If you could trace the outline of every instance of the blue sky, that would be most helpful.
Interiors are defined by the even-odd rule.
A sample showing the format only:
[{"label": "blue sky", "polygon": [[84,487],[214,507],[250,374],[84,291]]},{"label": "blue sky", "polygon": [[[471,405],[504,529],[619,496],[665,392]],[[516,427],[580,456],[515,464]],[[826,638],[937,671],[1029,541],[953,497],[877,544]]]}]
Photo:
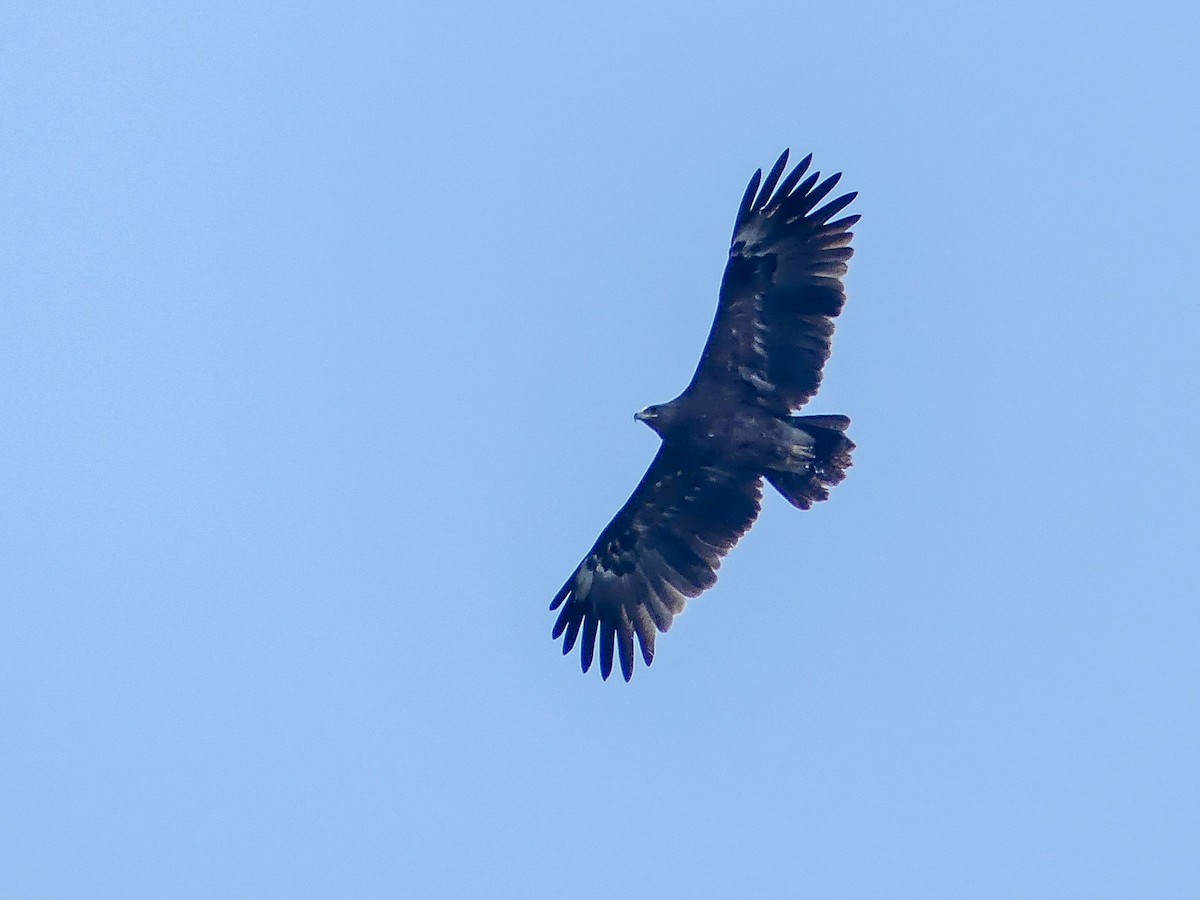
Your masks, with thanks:
[{"label": "blue sky", "polygon": [[[13,897],[737,896],[1026,898],[1195,896],[1200,886],[1200,552],[1197,400],[1200,17],[1193,4],[1017,4],[452,5],[8,4],[0,16],[3,97],[0,303],[0,868]],[[733,215],[748,177],[787,145],[862,194],[849,296],[823,390],[808,411],[851,415],[857,463],[830,502],[803,514],[771,495],[758,524],[629,685],[583,676],[550,639],[549,599],[642,474],[657,438],[630,415],[687,383],[711,319]]]}]

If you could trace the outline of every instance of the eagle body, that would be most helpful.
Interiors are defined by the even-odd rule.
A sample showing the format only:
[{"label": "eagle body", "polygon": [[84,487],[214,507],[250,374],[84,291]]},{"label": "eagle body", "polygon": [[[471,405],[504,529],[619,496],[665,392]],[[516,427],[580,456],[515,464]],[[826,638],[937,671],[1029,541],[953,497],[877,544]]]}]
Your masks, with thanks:
[{"label": "eagle body", "polygon": [[850,419],[839,415],[797,415],[818,389],[845,294],[843,284],[857,215],[835,218],[857,195],[848,193],[821,205],[841,176],[807,175],[811,155],[784,176],[788,155],[786,150],[765,177],[756,171],[739,206],[714,322],[692,380],[676,399],[646,408],[634,416],[658,433],[663,442],[641,482],[555,596],[549,608],[560,611],[552,632],[567,654],[579,643],[582,669],[588,671],[599,647],[601,676],[608,679],[616,657],[626,682],[632,677],[636,643],[647,666],[654,660],[656,633],[666,632],[688,601],[714,585],[721,560],[751,526],[759,513],[764,480],[801,510],[829,497],[829,488],[843,480],[854,445],[845,434]]},{"label": "eagle body", "polygon": [[667,443],[680,452],[700,461],[714,461],[761,476],[767,470],[798,471],[810,462],[815,442],[813,436],[801,426],[758,407],[740,405],[714,411],[711,403],[693,401],[686,393],[668,403],[649,408],[634,417],[650,426]]}]

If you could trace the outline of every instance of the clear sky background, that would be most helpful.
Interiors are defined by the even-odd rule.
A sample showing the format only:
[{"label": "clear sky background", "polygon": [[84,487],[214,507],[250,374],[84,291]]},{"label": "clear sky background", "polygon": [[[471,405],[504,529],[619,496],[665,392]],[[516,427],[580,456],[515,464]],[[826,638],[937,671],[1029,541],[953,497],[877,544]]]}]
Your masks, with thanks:
[{"label": "clear sky background", "polygon": [[[1019,898],[1200,897],[1200,226],[1200,13],[1195,3],[823,4],[37,4],[0,11],[0,417],[0,871],[10,897],[610,897]],[[851,415],[857,463],[829,503],[802,514],[771,494],[758,524],[629,685],[586,675],[551,642],[548,601],[638,480],[658,441],[631,413],[675,395],[689,379],[711,320],[734,212],[748,177],[788,145],[862,194],[849,297],[822,393],[808,411]]]}]

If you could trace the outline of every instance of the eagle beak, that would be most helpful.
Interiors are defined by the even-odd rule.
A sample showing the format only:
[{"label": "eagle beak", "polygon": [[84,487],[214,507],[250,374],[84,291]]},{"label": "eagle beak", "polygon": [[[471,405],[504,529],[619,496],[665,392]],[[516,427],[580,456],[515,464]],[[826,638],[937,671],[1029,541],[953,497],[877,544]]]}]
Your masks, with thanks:
[{"label": "eagle beak", "polygon": [[647,422],[655,418],[656,414],[647,410],[643,410],[634,414],[635,421],[643,422]]}]

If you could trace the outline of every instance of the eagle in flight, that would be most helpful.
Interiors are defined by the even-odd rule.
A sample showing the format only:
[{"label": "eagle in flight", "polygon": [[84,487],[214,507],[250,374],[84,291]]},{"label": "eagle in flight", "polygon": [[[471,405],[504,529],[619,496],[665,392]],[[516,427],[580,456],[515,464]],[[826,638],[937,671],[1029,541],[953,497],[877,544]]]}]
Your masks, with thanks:
[{"label": "eagle in flight", "polygon": [[751,179],[738,209],[714,322],[692,381],[677,398],[634,414],[663,440],[642,480],[553,599],[550,610],[561,610],[551,632],[568,655],[578,642],[584,673],[592,666],[599,638],[601,676],[608,679],[616,656],[626,682],[633,676],[636,640],[646,665],[653,661],[656,632],[666,632],[687,602],[713,585],[721,559],[753,524],[760,508],[763,478],[800,510],[829,497],[829,487],[843,480],[854,445],[845,433],[850,419],[841,415],[799,416],[794,413],[816,394],[845,297],[844,282],[856,214],[835,219],[857,195],[850,192],[819,206],[840,180],[840,172],[820,181],[819,171],[808,175],[811,153],[783,177],[789,155],[786,149],[765,178],[759,169]]}]

